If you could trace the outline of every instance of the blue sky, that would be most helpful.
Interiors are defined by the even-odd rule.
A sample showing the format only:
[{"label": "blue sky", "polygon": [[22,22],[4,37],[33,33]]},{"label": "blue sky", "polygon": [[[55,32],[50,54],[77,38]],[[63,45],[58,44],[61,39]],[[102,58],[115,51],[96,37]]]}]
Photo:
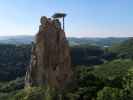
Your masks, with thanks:
[{"label": "blue sky", "polygon": [[65,20],[65,24],[66,32],[67,36],[72,37],[117,37],[122,36],[120,37],[127,36],[133,36],[133,0],[0,0],[0,36],[7,35],[5,36],[18,35],[35,35],[38,31],[38,27],[40,23],[39,21],[41,16],[46,16],[51,17],[52,14],[56,12],[64,12],[68,14]]}]

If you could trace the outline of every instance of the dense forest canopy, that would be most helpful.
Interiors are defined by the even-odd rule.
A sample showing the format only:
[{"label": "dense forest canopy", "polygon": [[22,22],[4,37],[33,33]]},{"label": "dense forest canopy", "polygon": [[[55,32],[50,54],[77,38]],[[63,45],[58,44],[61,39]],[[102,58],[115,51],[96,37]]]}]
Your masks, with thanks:
[{"label": "dense forest canopy", "polygon": [[119,58],[131,58],[132,60],[133,56],[133,38],[129,38],[129,39],[123,42],[118,44],[114,44],[110,49],[109,47],[110,52],[112,52],[117,53]]},{"label": "dense forest canopy", "polygon": [[[62,100],[108,100],[108,98],[110,98],[109,100],[133,100],[133,61],[132,59],[133,55],[132,50],[133,52],[133,40],[132,38],[120,43],[116,44],[112,44],[112,46],[108,47],[99,46],[86,43],[87,44],[74,45],[70,45],[70,46],[72,65],[74,73],[74,82],[69,87],[69,89],[65,89],[61,95],[63,96]],[[26,70],[29,64],[30,58],[31,49],[32,45],[30,44],[0,44],[0,100],[20,100],[20,98],[23,100],[35,100],[39,98],[37,97],[41,97],[40,100],[58,100],[59,98],[58,91],[52,90],[51,90],[47,87],[34,87],[30,89],[25,90],[24,87],[24,78]]]},{"label": "dense forest canopy", "polygon": [[[24,76],[27,68],[29,64],[30,60],[31,49],[32,45],[30,44],[17,45],[9,44],[0,44],[0,75],[1,75],[0,80],[12,80],[17,78],[18,77]],[[72,65],[88,65],[86,66],[101,64],[103,63],[104,55],[104,50],[101,48],[96,46],[86,45],[82,45],[78,46],[74,46],[70,47],[72,61]]]}]

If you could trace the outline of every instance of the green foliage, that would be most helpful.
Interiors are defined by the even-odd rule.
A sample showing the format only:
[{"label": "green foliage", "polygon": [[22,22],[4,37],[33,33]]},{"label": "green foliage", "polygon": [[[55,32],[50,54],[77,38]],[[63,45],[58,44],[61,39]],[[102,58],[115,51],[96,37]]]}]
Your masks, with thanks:
[{"label": "green foliage", "polygon": [[21,77],[25,75],[26,67],[27,65],[28,67],[30,56],[30,52],[31,46],[29,45],[19,45],[21,46],[17,45],[4,44],[0,44],[0,81],[7,81],[14,80],[18,77]]},{"label": "green foliage", "polygon": [[0,85],[0,92],[8,93],[14,91],[21,89],[25,88],[24,87],[24,78],[22,77],[23,78],[18,78],[15,80],[7,82],[1,82]]},{"label": "green foliage", "polygon": [[86,100],[90,99],[91,100],[91,98],[95,98],[96,96],[97,91],[99,91],[103,86],[103,84],[101,80],[98,80],[100,79],[96,77],[90,72],[94,69],[91,67],[83,66],[79,66],[77,67],[76,67],[75,71],[75,75],[76,79],[75,80],[76,85],[75,85],[76,87],[71,91],[67,92],[67,96],[69,96],[69,99],[67,100],[71,99],[70,100],[72,99],[73,100]]},{"label": "green foliage", "polygon": [[22,77],[23,78],[18,78],[15,80],[4,82],[0,82],[0,100],[11,100],[12,95],[13,96],[22,89],[24,88],[24,78]]},{"label": "green foliage", "polygon": [[26,89],[22,90],[15,95],[12,99],[13,100],[55,100],[56,98],[56,94],[54,89],[50,89],[49,87],[27,87]]},{"label": "green foliage", "polygon": [[[22,77],[24,76],[28,65],[29,65],[31,49],[31,45],[21,45],[5,44],[0,44],[0,77],[0,81],[7,81],[14,80],[18,77]],[[103,63],[102,56],[104,53],[104,52],[100,47],[88,45],[82,45],[78,46],[72,46],[71,48],[71,52],[72,64],[75,65],[92,65],[99,64]]]},{"label": "green foliage", "polygon": [[[69,92],[68,91],[69,98],[72,98],[72,100],[79,100],[77,99],[84,100],[90,100],[94,99],[101,100],[108,100],[109,97],[110,99],[111,100],[129,100],[127,99],[121,99],[124,98],[131,98],[133,90],[130,89],[132,89],[130,85],[126,85],[130,83],[132,76],[131,72],[132,74],[133,62],[132,60],[122,60],[118,59],[118,60],[111,61],[104,64],[93,67],[81,66],[76,67],[75,72],[76,76],[76,80],[77,86],[73,91]],[[130,90],[130,94],[128,95],[127,91],[129,92]],[[127,87],[129,86],[130,86],[128,90]],[[129,83],[128,81],[129,79]]]},{"label": "green foliage", "polygon": [[[0,79],[1,80],[0,85],[0,100],[133,100],[133,60],[129,59],[125,59],[126,58],[132,58],[132,43],[131,39],[128,43],[125,42],[119,46],[110,48],[110,49],[106,48],[105,50],[100,48],[96,46],[84,45],[76,46],[72,46],[71,49],[72,64],[74,65],[78,65],[79,66],[73,67],[74,71],[74,82],[68,87],[62,91],[58,91],[50,88],[48,87],[34,87],[22,89],[24,88],[24,79],[23,77],[29,62],[31,45],[0,45]],[[112,59],[116,59],[116,54],[118,54],[117,58],[124,58],[124,59],[120,59],[114,60]],[[18,77],[22,77],[22,78],[16,78]],[[125,55],[126,52],[126,57]],[[124,57],[123,56],[124,53]]]},{"label": "green foliage", "polygon": [[25,90],[21,90],[20,92],[15,95],[13,99],[16,100],[35,100],[39,99],[40,100],[45,100],[43,99],[44,97],[44,91],[40,88],[32,87],[34,88],[29,88]]},{"label": "green foliage", "polygon": [[123,59],[128,58],[129,58],[133,59],[133,51],[132,53],[133,49],[133,38],[131,38],[119,44],[115,44],[108,50],[110,51],[118,54],[118,58],[125,58]]},{"label": "green foliage", "polygon": [[124,81],[123,85],[124,85],[122,89],[115,88],[109,87],[105,87],[100,91],[97,93],[97,99],[95,100],[108,100],[109,97],[109,100],[133,100],[133,67],[131,70],[130,68],[127,74],[127,75],[124,76]]},{"label": "green foliage", "polygon": [[133,67],[129,67],[131,68],[127,68],[126,73],[123,73],[125,74],[121,76],[123,79],[121,83],[122,83],[123,87],[121,89],[117,86],[114,87],[116,88],[109,87],[105,87],[97,93],[97,100],[108,100],[109,97],[109,100],[133,100]]},{"label": "green foliage", "polygon": [[11,100],[11,98],[13,95],[13,93],[0,93],[0,100]]},{"label": "green foliage", "polygon": [[105,87],[104,86],[103,90],[99,91],[97,95],[97,99],[95,100],[122,100],[121,91],[121,90],[117,88]]},{"label": "green foliage", "polygon": [[103,63],[102,56],[104,53],[104,52],[100,47],[89,45],[79,45],[75,46],[72,46],[71,48],[71,52],[72,64],[75,65],[91,65],[102,64]]},{"label": "green foliage", "polygon": [[123,92],[123,96],[124,100],[133,100],[133,68],[129,69],[127,74],[124,78],[124,84],[123,82],[124,87]]},{"label": "green foliage", "polygon": [[95,76],[101,78],[99,79],[103,80],[104,84],[107,86],[115,87],[120,88],[124,87],[123,86],[123,79],[127,74],[129,69],[132,68],[133,68],[133,61],[131,60],[113,60],[115,61],[108,62],[99,66],[96,66],[93,72],[92,72]]},{"label": "green foliage", "polygon": [[94,45],[102,47],[107,46],[105,47],[109,46],[112,46],[112,44],[120,43],[128,39],[129,38],[115,38],[109,37],[111,38],[68,38],[69,44],[72,45],[80,45],[87,44]]},{"label": "green foliage", "polygon": [[132,68],[133,67],[132,64],[133,66],[133,61],[128,59],[127,60],[123,60],[117,59],[119,60],[113,60],[115,61],[108,62],[104,64],[96,66],[93,72],[97,77],[103,78],[107,78],[111,80],[117,78],[118,77],[122,77],[126,75],[128,71],[128,69]]}]

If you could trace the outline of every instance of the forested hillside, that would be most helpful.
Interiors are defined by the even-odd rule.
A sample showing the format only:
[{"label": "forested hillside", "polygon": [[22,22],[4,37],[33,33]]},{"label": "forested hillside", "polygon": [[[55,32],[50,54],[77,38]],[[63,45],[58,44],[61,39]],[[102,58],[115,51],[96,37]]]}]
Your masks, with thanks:
[{"label": "forested hillside", "polygon": [[73,83],[69,85],[69,88],[64,90],[62,94],[56,90],[52,90],[47,87],[35,87],[25,90],[24,87],[24,78],[27,67],[29,65],[31,49],[31,44],[16,45],[12,44],[0,44],[0,100],[36,100],[40,98],[39,100],[59,100],[60,95],[62,95],[62,100],[133,100],[133,70],[132,49],[133,43],[132,39],[129,39],[119,44],[115,44],[111,47],[105,47],[105,48],[88,44],[76,45],[70,46],[72,65],[74,73],[74,79]]},{"label": "forested hillside", "polygon": [[129,38],[129,39],[123,42],[118,44],[114,44],[109,50],[111,51],[109,52],[117,53],[119,58],[131,58],[132,60],[133,56],[133,38]]},{"label": "forested hillside", "polygon": [[[69,45],[73,46],[74,45],[83,45],[88,44],[97,46],[104,47],[112,46],[112,44],[115,44],[120,43],[128,39],[128,37],[120,38],[121,37],[116,38],[112,37],[106,38],[88,38],[82,37],[84,38],[77,38],[75,37],[71,38],[73,37],[68,37],[67,40],[69,41]],[[23,44],[30,44],[33,40],[34,42],[34,36],[1,36],[0,39],[0,43],[7,44],[20,44],[18,45]]]},{"label": "forested hillside", "polygon": [[28,66],[30,58],[31,45],[21,45],[5,44],[0,44],[0,77],[1,75],[0,80],[2,81],[13,80],[17,78],[17,77],[21,77],[25,75],[26,67],[27,66]]},{"label": "forested hillside", "polygon": [[[32,45],[30,44],[17,45],[9,44],[0,44],[0,77],[1,75],[0,80],[4,81],[16,79],[18,77],[24,76],[26,71],[27,66],[29,65],[30,59],[31,49]],[[77,65],[91,65],[102,64],[103,62],[104,56],[103,58],[104,52],[105,51],[101,48],[96,46],[86,45],[81,45],[79,46],[73,46],[70,48],[72,61],[72,65],[76,66]]]}]

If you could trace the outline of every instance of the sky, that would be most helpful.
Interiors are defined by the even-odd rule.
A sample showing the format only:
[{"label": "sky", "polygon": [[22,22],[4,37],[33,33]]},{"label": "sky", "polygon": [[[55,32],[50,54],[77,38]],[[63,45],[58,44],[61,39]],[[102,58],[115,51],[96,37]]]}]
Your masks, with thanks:
[{"label": "sky", "polygon": [[126,37],[132,37],[133,35],[133,0],[0,0],[0,36],[31,35],[35,35],[38,31],[39,26],[40,22],[40,17],[42,16],[46,16],[51,17],[54,13],[58,12],[62,12],[67,14],[66,18],[65,19],[65,29],[67,37]]}]

